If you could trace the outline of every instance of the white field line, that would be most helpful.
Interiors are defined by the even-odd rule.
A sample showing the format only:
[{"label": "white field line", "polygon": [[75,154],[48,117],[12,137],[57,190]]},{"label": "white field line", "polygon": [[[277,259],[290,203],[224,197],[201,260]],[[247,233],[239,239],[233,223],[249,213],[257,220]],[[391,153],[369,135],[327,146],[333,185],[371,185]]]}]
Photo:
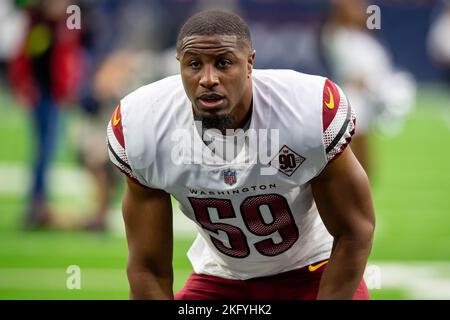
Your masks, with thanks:
[{"label": "white field line", "polygon": [[366,270],[366,274],[365,278],[368,283],[374,284],[373,277],[367,277],[367,271],[371,268],[379,271],[380,289],[391,288],[398,288],[403,290],[409,294],[411,299],[450,299],[450,262],[423,262],[409,262],[371,263]]},{"label": "white field line", "polygon": [[[0,289],[5,291],[9,289],[22,290],[35,290],[39,289],[43,290],[62,289],[66,289],[66,281],[69,276],[65,269],[51,268],[0,268]],[[94,290],[100,289],[107,290],[114,290],[127,289],[127,281],[125,269],[93,269],[81,268],[80,277],[82,288]]]},{"label": "white field line", "polygon": [[[49,189],[52,195],[65,196],[85,196],[93,192],[92,184],[88,174],[83,170],[79,168],[60,166],[54,166],[49,173]],[[31,169],[19,163],[0,163],[0,194],[5,195],[23,195],[28,191],[31,180]]]},{"label": "white field line", "polygon": [[[409,263],[399,262],[393,262],[389,263],[374,263],[369,265],[368,269],[375,266],[381,271],[381,286],[380,290],[387,289],[396,289],[404,291],[409,299],[450,299],[450,262],[413,262]],[[65,290],[67,277],[66,270],[54,268],[0,268],[0,291],[15,290]],[[80,268],[81,289],[90,290],[128,290],[128,285],[124,269],[98,269]],[[186,277],[190,270],[180,270],[179,276]],[[365,279],[368,284],[371,282],[366,273]]]}]

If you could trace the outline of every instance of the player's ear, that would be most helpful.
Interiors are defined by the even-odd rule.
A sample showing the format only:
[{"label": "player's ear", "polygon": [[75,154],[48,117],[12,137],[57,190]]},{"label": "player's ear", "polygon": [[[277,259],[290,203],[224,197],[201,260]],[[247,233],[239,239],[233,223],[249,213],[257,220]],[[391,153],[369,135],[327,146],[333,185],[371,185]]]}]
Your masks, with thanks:
[{"label": "player's ear", "polygon": [[256,55],[256,51],[254,50],[252,50],[248,55],[247,64],[248,70],[248,74],[249,76],[252,72],[254,61]]}]

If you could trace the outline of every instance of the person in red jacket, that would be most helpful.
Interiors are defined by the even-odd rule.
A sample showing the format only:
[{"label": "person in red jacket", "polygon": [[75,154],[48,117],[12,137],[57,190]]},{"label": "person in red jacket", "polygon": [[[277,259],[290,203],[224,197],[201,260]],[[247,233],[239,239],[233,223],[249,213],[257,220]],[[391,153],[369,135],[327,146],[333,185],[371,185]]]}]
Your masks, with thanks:
[{"label": "person in red jacket", "polygon": [[29,27],[21,49],[17,55],[9,63],[9,79],[15,95],[21,103],[29,109],[32,117],[36,151],[33,166],[33,175],[28,206],[25,217],[25,226],[31,228],[43,226],[50,223],[51,214],[48,202],[47,177],[50,164],[56,148],[61,105],[68,101],[72,100],[77,93],[78,84],[80,83],[82,54],[79,30],[69,30],[66,25],[66,11],[69,1],[43,0],[26,7],[29,18]]}]

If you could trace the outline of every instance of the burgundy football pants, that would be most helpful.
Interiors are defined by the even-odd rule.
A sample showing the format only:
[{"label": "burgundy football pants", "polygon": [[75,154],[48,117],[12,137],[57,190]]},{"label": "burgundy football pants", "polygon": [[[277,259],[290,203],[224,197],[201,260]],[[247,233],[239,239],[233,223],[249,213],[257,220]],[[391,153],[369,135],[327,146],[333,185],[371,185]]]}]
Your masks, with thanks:
[{"label": "burgundy football pants", "polygon": [[[175,299],[180,300],[276,300],[311,300],[316,299],[319,287],[321,277],[326,265],[324,265],[313,271],[309,271],[309,266],[299,269],[272,276],[257,278],[246,280],[233,280],[207,275],[192,273],[183,288],[175,294]],[[353,298],[355,300],[370,300],[369,293],[364,281],[362,280]]]}]

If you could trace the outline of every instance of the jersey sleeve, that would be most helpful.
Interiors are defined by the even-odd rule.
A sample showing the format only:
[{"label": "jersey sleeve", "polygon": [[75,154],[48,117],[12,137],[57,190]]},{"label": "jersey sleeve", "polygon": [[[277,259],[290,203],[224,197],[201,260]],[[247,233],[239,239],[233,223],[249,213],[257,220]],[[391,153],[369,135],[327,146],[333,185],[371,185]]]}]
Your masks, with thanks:
[{"label": "jersey sleeve", "polygon": [[141,184],[138,180],[132,169],[127,156],[124,136],[123,132],[122,119],[120,107],[120,103],[115,109],[110,120],[108,124],[107,131],[107,144],[109,156],[112,163],[123,173],[136,183]]},{"label": "jersey sleeve", "polygon": [[355,132],[356,117],[347,98],[341,89],[333,82],[327,79],[325,82],[323,90],[323,106],[322,110],[323,130],[323,141],[325,149],[326,157],[328,163],[336,159],[346,148]]}]

